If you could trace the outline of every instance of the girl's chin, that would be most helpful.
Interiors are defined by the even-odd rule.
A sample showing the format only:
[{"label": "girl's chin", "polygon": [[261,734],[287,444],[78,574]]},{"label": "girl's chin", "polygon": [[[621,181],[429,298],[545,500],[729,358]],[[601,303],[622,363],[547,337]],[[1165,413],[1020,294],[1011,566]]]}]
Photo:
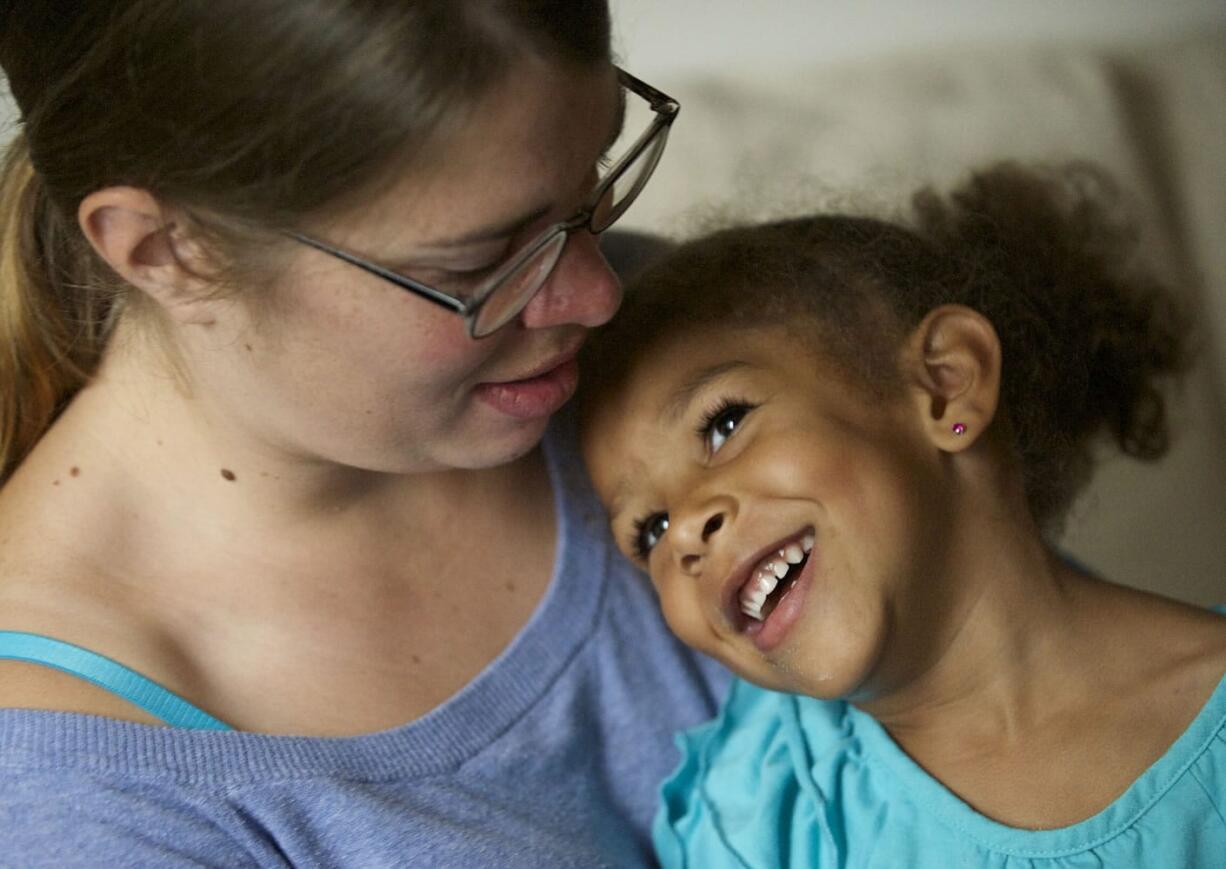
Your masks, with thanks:
[{"label": "girl's chin", "polygon": [[733,665],[747,679],[774,690],[804,695],[823,700],[849,700],[862,691],[872,669],[872,662],[875,656],[864,647],[864,638],[841,634],[839,638],[815,646],[803,643],[789,643],[772,654],[754,661],[748,672]]},{"label": "girl's chin", "polygon": [[760,674],[745,674],[746,679],[775,691],[806,696],[825,701],[847,700],[854,689],[854,681],[842,678],[839,674],[817,670],[788,667],[785,673],[773,673],[769,679],[763,679]]}]

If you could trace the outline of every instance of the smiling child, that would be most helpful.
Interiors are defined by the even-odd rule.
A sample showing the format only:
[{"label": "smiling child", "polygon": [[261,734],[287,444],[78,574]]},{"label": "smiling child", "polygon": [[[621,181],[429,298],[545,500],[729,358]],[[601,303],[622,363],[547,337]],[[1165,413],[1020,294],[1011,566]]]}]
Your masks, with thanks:
[{"label": "smiling child", "polygon": [[1168,425],[1160,385],[1185,367],[1183,316],[1173,298],[1135,260],[1135,234],[1118,215],[1118,196],[1103,174],[1083,164],[1045,171],[1004,164],[979,173],[948,197],[921,191],[906,223],[831,214],[731,229],[683,245],[636,280],[623,315],[602,334],[585,360],[593,383],[580,399],[584,456],[622,552],[649,572],[671,630],[741,676],[718,719],[681,737],[683,764],[665,786],[654,837],[666,866],[1226,866],[1226,621],[1221,615],[1111,583],[1059,558],[1051,544],[1105,434],[1128,455],[1154,460],[1168,447]]}]

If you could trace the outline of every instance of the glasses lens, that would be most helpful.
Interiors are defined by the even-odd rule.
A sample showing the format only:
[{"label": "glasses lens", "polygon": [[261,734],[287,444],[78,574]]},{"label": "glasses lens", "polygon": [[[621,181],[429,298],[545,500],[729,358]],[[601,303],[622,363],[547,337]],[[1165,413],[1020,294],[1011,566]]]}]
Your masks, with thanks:
[{"label": "glasses lens", "polygon": [[502,280],[476,313],[471,332],[474,338],[483,337],[495,331],[515,317],[547,280],[558,260],[567,239],[567,232],[559,230],[513,268]]},{"label": "glasses lens", "polygon": [[647,145],[608,187],[595,207],[592,219],[592,231],[598,233],[604,231],[622,216],[642,191],[658,164],[667,140],[668,126],[660,128],[654,137]]}]

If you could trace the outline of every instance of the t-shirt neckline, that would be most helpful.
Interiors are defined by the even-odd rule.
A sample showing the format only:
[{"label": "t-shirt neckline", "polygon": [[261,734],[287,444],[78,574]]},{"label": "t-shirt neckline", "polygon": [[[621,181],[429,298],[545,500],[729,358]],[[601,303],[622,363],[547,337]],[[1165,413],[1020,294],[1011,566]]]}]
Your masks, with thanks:
[{"label": "t-shirt neckline", "polygon": [[547,590],[521,632],[472,681],[434,710],[406,724],[376,733],[347,737],[282,736],[236,731],[208,731],[158,727],[82,714],[29,710],[0,710],[0,756],[11,761],[37,754],[46,762],[49,746],[60,763],[106,771],[171,773],[184,780],[201,781],[207,779],[270,781],[277,778],[328,775],[371,781],[435,775],[449,771],[488,747],[536,704],[592,634],[606,591],[608,549],[589,526],[599,519],[574,449],[574,421],[565,414],[553,420],[542,445],[554,501],[556,536],[554,565]]},{"label": "t-shirt neckline", "polygon": [[910,758],[873,717],[847,704],[847,715],[869,763],[880,762],[899,786],[910,792],[913,799],[947,824],[986,848],[1015,857],[1050,858],[1081,852],[1098,846],[1127,830],[1185,774],[1226,728],[1226,678],[1225,674],[1191,723],[1169,748],[1111,804],[1087,819],[1064,827],[1037,830],[1013,827],[994,820],[978,812]]}]

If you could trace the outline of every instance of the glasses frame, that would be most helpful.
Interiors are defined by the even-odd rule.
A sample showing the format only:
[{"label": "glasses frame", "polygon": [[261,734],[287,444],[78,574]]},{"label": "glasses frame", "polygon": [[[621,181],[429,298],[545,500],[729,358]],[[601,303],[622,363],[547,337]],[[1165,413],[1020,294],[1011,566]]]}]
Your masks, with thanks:
[{"label": "glasses frame", "polygon": [[598,226],[593,223],[598,204],[629,167],[661,136],[665,138],[655,159],[657,163],[664,149],[668,132],[680,109],[678,101],[632,75],[619,67],[615,67],[620,85],[648,102],[655,116],[649,126],[607,172],[582,208],[570,218],[550,225],[502,265],[466,299],[445,292],[307,234],[291,230],[284,233],[290,238],[386,280],[400,288],[463,317],[469,336],[475,339],[492,333],[516,317],[546,283],[561,256],[565,241],[559,245],[548,268],[543,273],[536,287],[504,314],[498,322],[478,333],[476,329],[477,317],[484,306],[508,280],[560,235],[567,236],[581,228],[598,235],[616,222],[639,195],[656,168],[654,163],[638,187],[607,221]]}]

